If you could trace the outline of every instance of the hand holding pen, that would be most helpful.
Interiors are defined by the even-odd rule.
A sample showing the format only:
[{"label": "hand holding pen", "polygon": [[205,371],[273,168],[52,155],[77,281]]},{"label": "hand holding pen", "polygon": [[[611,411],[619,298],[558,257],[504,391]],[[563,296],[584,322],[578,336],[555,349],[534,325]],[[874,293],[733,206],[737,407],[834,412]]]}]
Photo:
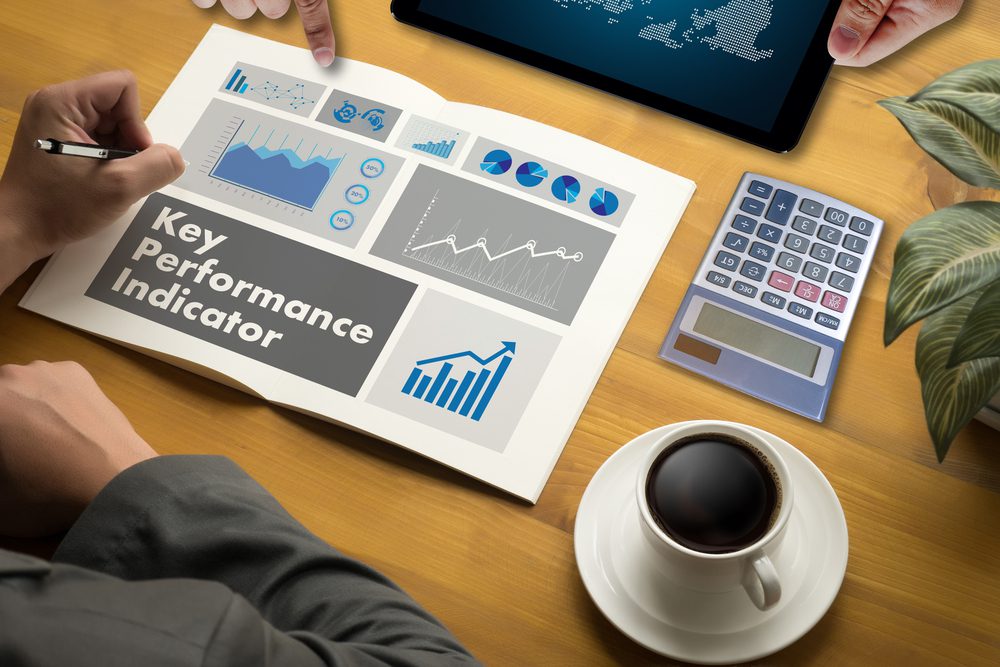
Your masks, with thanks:
[{"label": "hand holding pen", "polygon": [[[185,165],[177,149],[154,143],[142,119],[136,82],[131,72],[117,71],[47,87],[27,97],[8,161],[0,185],[0,288],[35,261],[71,242],[94,233],[120,217],[135,201],[181,176]],[[120,159],[70,159],[47,154],[33,147],[38,138],[56,137],[65,150],[79,143],[91,150],[104,148],[135,153]]]}]

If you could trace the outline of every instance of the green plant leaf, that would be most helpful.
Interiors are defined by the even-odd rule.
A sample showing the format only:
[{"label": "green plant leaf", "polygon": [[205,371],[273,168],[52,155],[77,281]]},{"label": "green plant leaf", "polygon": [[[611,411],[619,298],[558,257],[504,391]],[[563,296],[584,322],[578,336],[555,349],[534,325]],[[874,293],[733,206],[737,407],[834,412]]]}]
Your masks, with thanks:
[{"label": "green plant leaf", "polygon": [[911,225],[903,235],[896,248],[893,271],[887,298],[884,336],[885,344],[890,344],[909,326],[945,306],[1000,279],[1000,202],[967,202],[937,211]]},{"label": "green plant leaf", "polygon": [[895,115],[914,139],[923,149],[955,175],[966,182],[977,187],[1000,189],[1000,135],[969,113],[951,103],[936,101],[932,99],[910,102],[900,96],[879,101],[880,105]]},{"label": "green plant leaf", "polygon": [[964,361],[989,357],[1000,357],[1000,281],[996,281],[985,289],[972,308],[956,339],[948,362],[949,366],[954,366]]},{"label": "green plant leaf", "polygon": [[924,322],[917,340],[916,365],[920,378],[927,425],[934,444],[939,462],[943,461],[955,436],[1000,389],[1000,357],[978,359],[949,367],[948,362],[954,342],[974,305],[980,296],[978,292],[966,296],[932,315]]},{"label": "green plant leaf", "polygon": [[932,100],[953,104],[973,116],[988,127],[994,132],[1000,132],[1000,58],[971,64],[954,71],[941,77],[910,98],[908,102],[913,103],[923,100]]}]

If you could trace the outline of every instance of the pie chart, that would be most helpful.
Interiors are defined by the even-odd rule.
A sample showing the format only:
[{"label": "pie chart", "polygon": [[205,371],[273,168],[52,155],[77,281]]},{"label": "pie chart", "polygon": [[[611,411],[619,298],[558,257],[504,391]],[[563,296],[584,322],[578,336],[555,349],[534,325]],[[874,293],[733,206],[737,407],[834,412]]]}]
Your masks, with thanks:
[{"label": "pie chart", "polygon": [[516,179],[520,185],[527,188],[531,188],[537,186],[549,176],[548,171],[540,164],[536,162],[526,162],[519,166],[516,173]]},{"label": "pie chart", "polygon": [[581,188],[580,183],[577,179],[571,176],[565,175],[556,178],[552,185],[552,194],[557,200],[572,203],[576,201],[580,193]]},{"label": "pie chart", "polygon": [[619,199],[614,193],[603,188],[597,188],[595,192],[590,199],[589,204],[592,211],[599,216],[609,216],[614,214],[617,210],[619,206]]},{"label": "pie chart", "polygon": [[482,171],[494,175],[500,175],[505,173],[511,168],[513,161],[511,155],[506,151],[498,149],[490,152],[484,157],[480,165]]}]

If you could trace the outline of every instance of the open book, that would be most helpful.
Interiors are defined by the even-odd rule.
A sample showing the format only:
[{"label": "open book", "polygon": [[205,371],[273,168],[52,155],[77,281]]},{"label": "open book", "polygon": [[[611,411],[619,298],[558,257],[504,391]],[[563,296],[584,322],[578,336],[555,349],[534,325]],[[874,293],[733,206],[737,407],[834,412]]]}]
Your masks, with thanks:
[{"label": "open book", "polygon": [[118,342],[280,404],[401,445],[533,502],[538,496],[694,190],[694,183],[579,137],[496,110],[449,102],[414,81],[382,68],[340,58],[330,71],[314,65],[307,51],[214,26],[148,117],[155,139],[179,146],[190,167],[177,182],[150,196],[101,234],[65,249],[50,261],[20,305],[31,310]]}]

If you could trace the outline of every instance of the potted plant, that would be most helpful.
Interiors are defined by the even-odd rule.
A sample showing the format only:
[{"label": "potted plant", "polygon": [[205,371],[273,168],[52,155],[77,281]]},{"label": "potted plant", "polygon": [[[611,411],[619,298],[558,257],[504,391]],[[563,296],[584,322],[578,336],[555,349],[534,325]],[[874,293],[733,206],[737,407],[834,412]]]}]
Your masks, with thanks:
[{"label": "potted plant", "polygon": [[[896,248],[886,308],[884,339],[888,346],[907,328],[923,319],[916,346],[916,366],[921,382],[926,419],[939,461],[943,461],[956,434],[979,412],[988,423],[991,418],[990,402],[997,406],[992,419],[1000,414],[1000,270],[1000,201],[963,202],[937,211],[909,226]],[[880,101],[880,105],[893,113],[915,140],[931,156],[959,178],[972,186],[1000,190],[1000,59],[972,64],[945,75],[908,99],[901,96]]]}]

